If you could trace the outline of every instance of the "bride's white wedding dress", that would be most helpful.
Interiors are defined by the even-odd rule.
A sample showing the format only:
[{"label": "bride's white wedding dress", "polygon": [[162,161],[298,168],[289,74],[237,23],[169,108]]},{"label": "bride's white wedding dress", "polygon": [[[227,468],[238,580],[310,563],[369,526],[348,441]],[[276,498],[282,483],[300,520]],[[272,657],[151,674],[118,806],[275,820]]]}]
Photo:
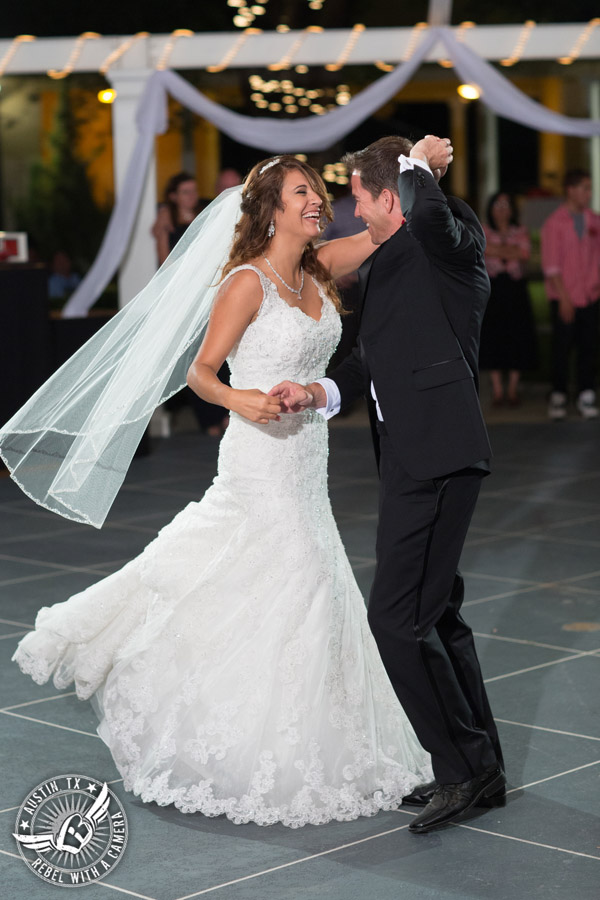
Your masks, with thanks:
[{"label": "bride's white wedding dress", "polygon": [[[173,804],[183,811],[226,816],[236,823],[282,824],[293,827],[354,818],[397,807],[417,783],[432,779],[428,754],[421,748],[388,680],[367,622],[364,602],[354,578],[333,517],[327,490],[328,427],[324,418],[313,410],[261,426],[234,414],[220,447],[217,477],[200,502],[190,502],[133,562],[65,602],[39,610],[35,630],[22,639],[12,659],[39,684],[52,677],[58,689],[74,683],[80,699],[92,698],[100,717],[99,734],[109,747],[127,789],[160,805]],[[284,378],[306,383],[320,377],[339,339],[341,320],[322,290],[322,314],[319,322],[285,303],[269,279],[257,270],[265,295],[258,315],[229,356],[232,387],[269,389]]]}]

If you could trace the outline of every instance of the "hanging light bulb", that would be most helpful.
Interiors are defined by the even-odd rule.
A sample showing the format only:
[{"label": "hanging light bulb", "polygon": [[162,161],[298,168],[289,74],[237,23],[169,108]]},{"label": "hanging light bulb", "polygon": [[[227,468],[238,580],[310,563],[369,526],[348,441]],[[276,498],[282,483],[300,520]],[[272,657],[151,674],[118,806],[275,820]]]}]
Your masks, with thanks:
[{"label": "hanging light bulb", "polygon": [[472,84],[462,84],[457,87],[457,91],[460,96],[464,99],[469,100],[477,100],[481,95],[481,91],[476,85]]}]

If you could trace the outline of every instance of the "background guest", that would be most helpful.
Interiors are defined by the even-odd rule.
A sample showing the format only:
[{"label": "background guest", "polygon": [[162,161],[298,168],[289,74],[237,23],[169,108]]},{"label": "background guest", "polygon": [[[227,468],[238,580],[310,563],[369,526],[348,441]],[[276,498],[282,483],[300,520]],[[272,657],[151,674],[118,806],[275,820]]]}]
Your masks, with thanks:
[{"label": "background guest", "polygon": [[156,243],[158,261],[159,267],[163,263],[177,242],[200,211],[207,205],[209,201],[200,199],[198,193],[195,177],[186,172],[180,172],[169,179],[164,192],[164,201],[159,207],[156,220],[152,230]]},{"label": "background guest", "polygon": [[50,268],[50,273],[48,279],[48,295],[50,299],[57,299],[66,298],[74,291],[81,281],[81,276],[77,273],[73,271],[71,257],[63,250],[58,250],[53,255]]},{"label": "background guest", "polygon": [[517,209],[513,199],[506,191],[499,191],[489,199],[487,209],[487,222],[484,226],[487,242],[485,256],[486,266],[491,284],[491,294],[482,324],[480,356],[480,369],[490,371],[493,406],[499,406],[505,402],[504,372],[509,372],[505,399],[513,406],[520,402],[519,384],[522,371],[536,367],[537,357],[535,325],[524,270],[524,262],[530,258],[531,248],[528,231],[519,225]]},{"label": "background guest", "polygon": [[230,168],[223,168],[220,172],[215,183],[215,196],[221,193],[228,188],[236,186],[242,183],[242,176],[236,169]]},{"label": "background guest", "polygon": [[553,333],[552,354],[552,389],[548,410],[549,417],[555,420],[566,418],[570,353],[574,344],[577,356],[577,409],[583,418],[596,418],[599,411],[596,402],[596,383],[598,347],[598,316],[600,292],[600,216],[589,209],[591,198],[591,179],[587,170],[571,169],[564,176],[565,202],[548,217],[541,230],[541,250],[546,292],[549,300]]}]

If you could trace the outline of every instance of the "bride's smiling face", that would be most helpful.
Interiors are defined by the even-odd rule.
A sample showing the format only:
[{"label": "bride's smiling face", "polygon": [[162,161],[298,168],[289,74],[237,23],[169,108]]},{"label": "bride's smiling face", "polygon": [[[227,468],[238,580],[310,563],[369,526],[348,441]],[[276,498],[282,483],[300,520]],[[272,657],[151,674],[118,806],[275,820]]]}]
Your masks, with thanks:
[{"label": "bride's smiling face", "polygon": [[322,199],[310,184],[304,172],[298,169],[289,171],[285,175],[281,192],[281,204],[284,209],[276,209],[274,217],[275,229],[276,234],[283,232],[287,234],[301,236],[307,241],[312,240],[320,235],[320,224]]}]

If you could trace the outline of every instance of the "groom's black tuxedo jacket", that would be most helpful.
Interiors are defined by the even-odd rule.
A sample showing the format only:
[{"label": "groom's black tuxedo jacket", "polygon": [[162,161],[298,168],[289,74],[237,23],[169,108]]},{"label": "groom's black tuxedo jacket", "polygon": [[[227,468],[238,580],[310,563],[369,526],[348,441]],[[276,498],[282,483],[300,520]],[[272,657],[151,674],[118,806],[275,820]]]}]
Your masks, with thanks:
[{"label": "groom's black tuxedo jacket", "polygon": [[438,477],[488,460],[491,452],[478,398],[478,359],[481,322],[489,294],[489,282],[484,263],[485,238],[482,227],[470,207],[461,200],[446,198],[432,175],[420,167],[399,175],[400,205],[407,222],[369,258],[360,271],[364,301],[357,347],[329,376],[339,385],[343,407],[362,393],[369,395],[372,380],[391,442],[406,471],[417,481]]}]

